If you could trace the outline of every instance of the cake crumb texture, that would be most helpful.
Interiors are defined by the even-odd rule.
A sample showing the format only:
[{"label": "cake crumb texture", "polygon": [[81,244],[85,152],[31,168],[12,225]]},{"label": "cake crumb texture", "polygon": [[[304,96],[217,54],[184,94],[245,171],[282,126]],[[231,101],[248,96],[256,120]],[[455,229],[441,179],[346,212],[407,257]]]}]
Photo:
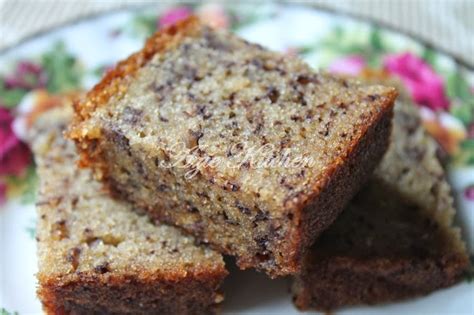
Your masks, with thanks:
[{"label": "cake crumb texture", "polygon": [[[388,146],[395,89],[383,86],[368,86],[356,81],[315,72],[302,60],[275,53],[225,32],[212,30],[192,18],[155,34],[148,40],[143,49],[120,63],[75,107],[76,117],[68,135],[77,142],[82,165],[91,167],[115,197],[124,198],[146,210],[151,218],[178,226],[225,254],[236,256],[240,268],[252,267],[266,271],[271,277],[298,272],[302,255],[324,229],[331,224],[376,166]],[[245,157],[265,149],[271,153],[267,158],[280,160],[289,154],[290,160],[304,161],[290,167],[281,163],[267,164],[260,168],[254,160]]]},{"label": "cake crumb texture", "polygon": [[183,234],[175,228],[163,224],[155,225],[145,216],[138,214],[130,204],[113,200],[103,190],[101,184],[94,179],[90,170],[77,168],[78,157],[73,143],[63,137],[63,133],[72,116],[72,108],[65,106],[50,110],[37,118],[31,131],[31,140],[40,181],[39,194],[37,204],[38,220],[37,233],[39,266],[38,279],[39,283],[38,294],[48,314],[191,314],[213,313],[222,298],[218,288],[227,272],[221,255],[203,246],[197,246],[194,238]]}]

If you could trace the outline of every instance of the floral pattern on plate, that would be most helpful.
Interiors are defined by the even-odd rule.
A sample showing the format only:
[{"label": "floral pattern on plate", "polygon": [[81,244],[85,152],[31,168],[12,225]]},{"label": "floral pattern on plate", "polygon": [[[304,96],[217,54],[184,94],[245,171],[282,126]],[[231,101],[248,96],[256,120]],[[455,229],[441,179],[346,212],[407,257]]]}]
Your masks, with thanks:
[{"label": "floral pattern on plate", "polygon": [[[451,58],[399,33],[336,14],[319,11],[308,6],[286,5],[265,2],[256,6],[251,4],[227,5],[212,3],[173,6],[165,5],[134,11],[119,11],[88,19],[58,29],[30,40],[0,54],[0,212],[3,256],[0,265],[2,271],[9,270],[9,274],[4,273],[0,286],[11,285],[25,293],[25,297],[18,297],[4,287],[0,287],[0,314],[40,312],[40,306],[34,294],[34,236],[35,232],[34,193],[37,181],[31,153],[24,141],[28,124],[28,114],[40,103],[46,106],[55,102],[58,95],[65,95],[90,88],[113,64],[141,47],[144,39],[158,29],[176,22],[194,13],[212,27],[232,30],[249,40],[290,55],[299,55],[315,68],[324,68],[335,73],[354,75],[369,73],[399,79],[420,109],[424,126],[439,143],[447,159],[447,165],[459,208],[459,217],[466,231],[473,231],[474,222],[474,72]],[[398,312],[409,306],[410,310],[439,311],[439,298],[458,301],[455,308],[461,312],[468,311],[469,305],[460,303],[473,292],[473,285],[462,284],[445,292],[438,292],[425,299],[383,307],[354,309],[351,313],[382,312]],[[244,308],[231,301],[223,310],[231,312],[296,312],[293,308],[283,280],[277,280],[271,290],[280,300],[257,306]],[[254,286],[249,292],[268,290],[268,285],[256,275],[251,275]],[[19,272],[26,273],[23,285],[12,281]],[[243,290],[237,293],[247,301],[252,299]],[[472,235],[465,234],[473,253]]]}]

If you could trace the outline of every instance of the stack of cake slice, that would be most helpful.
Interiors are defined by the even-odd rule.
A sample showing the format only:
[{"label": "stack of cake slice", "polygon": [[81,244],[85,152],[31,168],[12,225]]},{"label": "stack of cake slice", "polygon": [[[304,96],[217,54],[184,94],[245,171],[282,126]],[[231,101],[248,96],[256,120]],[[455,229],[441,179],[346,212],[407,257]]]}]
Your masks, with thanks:
[{"label": "stack of cake slice", "polygon": [[[213,311],[222,298],[218,289],[226,273],[221,254],[236,256],[239,268],[257,268],[272,277],[296,274],[294,290],[299,308],[331,309],[342,305],[378,302],[420,294],[454,283],[467,265],[465,251],[458,232],[451,227],[453,210],[448,187],[433,151],[434,145],[418,125],[417,116],[410,107],[397,109],[393,139],[387,155],[372,176],[389,145],[395,89],[314,72],[300,60],[277,54],[225,32],[212,30],[191,18],[154,34],[140,51],[121,62],[75,106],[74,121],[69,125],[68,137],[76,142],[79,158],[70,140],[66,140],[61,133],[69,123],[71,112],[67,106],[50,111],[36,120],[32,141],[41,180],[39,202],[39,295],[47,311],[54,313],[205,313]],[[366,187],[349,202],[366,182]]]},{"label": "stack of cake slice", "polygon": [[39,267],[38,277],[39,283],[38,294],[48,314],[199,314],[212,312],[223,298],[218,288],[227,274],[222,256],[216,252],[196,245],[193,237],[186,236],[173,226],[153,225],[148,218],[135,212],[132,205],[114,200],[104,193],[99,182],[93,179],[91,171],[77,168],[77,155],[73,142],[64,138],[63,133],[72,116],[72,107],[66,105],[49,110],[36,119],[31,132],[31,140],[40,179],[40,188],[37,201],[38,223],[37,232]]},{"label": "stack of cake slice", "polygon": [[469,263],[465,245],[461,239],[459,228],[453,226],[454,208],[450,188],[443,169],[437,157],[437,145],[422,127],[416,108],[406,98],[396,103],[392,141],[387,153],[367,185],[358,193],[334,224],[322,235],[305,258],[302,270],[293,283],[294,303],[301,309],[316,309],[326,311],[349,305],[382,303],[426,294],[434,290],[452,285],[460,280]]}]

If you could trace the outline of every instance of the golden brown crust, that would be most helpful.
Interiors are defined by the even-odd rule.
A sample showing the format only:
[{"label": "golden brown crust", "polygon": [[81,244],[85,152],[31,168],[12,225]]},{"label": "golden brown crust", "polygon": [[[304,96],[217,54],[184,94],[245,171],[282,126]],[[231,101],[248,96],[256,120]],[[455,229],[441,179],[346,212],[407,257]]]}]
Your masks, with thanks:
[{"label": "golden brown crust", "polygon": [[96,109],[106,104],[112,96],[119,98],[126,92],[127,88],[126,80],[135,75],[136,71],[146,64],[156,53],[170,49],[179,43],[184,37],[193,35],[198,30],[199,18],[192,16],[188,18],[161,30],[152,35],[146,42],[143,49],[131,55],[126,59],[120,62],[111,70],[106,73],[105,77],[88,92],[85,97],[78,101],[74,102],[74,110],[76,114],[66,135],[77,143],[80,157],[79,164],[82,167],[89,167],[93,165],[96,170],[103,174],[107,173],[107,167],[100,158],[100,153],[97,147],[93,145],[91,149],[87,143],[87,139],[82,138],[80,124],[84,121],[89,118]]},{"label": "golden brown crust", "polygon": [[182,273],[178,275],[166,274],[162,276],[155,274],[151,274],[137,278],[136,274],[102,275],[83,273],[74,275],[72,279],[44,276],[39,276],[39,284],[38,293],[47,314],[196,314],[202,314],[213,313],[218,310],[218,305],[223,298],[218,292],[221,283],[227,272],[226,270],[203,271],[197,274],[193,273]]},{"label": "golden brown crust", "polygon": [[44,113],[57,107],[69,106],[84,95],[81,91],[69,91],[65,93],[57,94],[51,94],[45,90],[38,90],[34,92],[34,106],[31,110],[27,115],[26,120],[26,124],[29,129],[34,123],[35,121],[39,117]]},{"label": "golden brown crust", "polygon": [[295,294],[294,303],[301,310],[315,309],[321,311],[330,311],[345,306],[364,304],[377,304],[425,295],[435,290],[453,285],[460,280],[468,264],[466,255],[451,254],[435,258],[424,259],[420,258],[376,259],[356,259],[349,257],[332,257],[323,259],[297,278],[292,286]]},{"label": "golden brown crust", "polygon": [[105,77],[89,92],[88,92],[84,102],[79,102],[75,104],[75,110],[77,114],[75,123],[77,124],[86,119],[99,107],[107,103],[111,96],[119,97],[126,92],[126,85],[124,81],[127,77],[134,76],[137,70],[146,64],[156,53],[167,50],[173,47],[182,40],[183,37],[193,35],[198,28],[199,20],[195,17],[191,17],[186,19],[157,32],[147,40],[142,50],[133,54],[126,59],[118,63],[115,68],[106,73]]},{"label": "golden brown crust", "polygon": [[179,43],[184,37],[193,35],[198,29],[199,21],[197,17],[191,16],[191,17],[163,29],[151,36],[146,42],[143,49],[131,55],[126,59],[120,62],[111,70],[107,72],[104,78],[89,91],[83,99],[74,102],[74,110],[76,114],[66,135],[77,143],[80,157],[79,164],[82,167],[89,167],[93,165],[97,172],[99,169],[101,174],[106,174],[107,167],[100,158],[100,153],[97,147],[93,145],[91,149],[87,143],[87,139],[82,138],[80,124],[84,121],[89,118],[96,109],[106,104],[112,96],[119,98],[126,92],[127,88],[126,80],[135,75],[136,71],[146,64],[156,53],[170,49]]}]

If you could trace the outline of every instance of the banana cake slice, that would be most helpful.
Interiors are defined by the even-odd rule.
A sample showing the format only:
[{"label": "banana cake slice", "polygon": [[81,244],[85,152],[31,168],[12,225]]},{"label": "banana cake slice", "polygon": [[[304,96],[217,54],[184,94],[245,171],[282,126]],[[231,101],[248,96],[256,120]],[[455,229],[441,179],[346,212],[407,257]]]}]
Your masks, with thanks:
[{"label": "banana cake slice", "polygon": [[62,134],[72,115],[72,108],[63,107],[49,110],[37,119],[31,133],[31,139],[40,178],[40,186],[37,204],[38,220],[37,232],[39,265],[38,280],[38,294],[48,314],[198,314],[211,313],[222,299],[218,289],[227,272],[221,255],[207,248],[195,245],[194,237],[185,236],[175,227],[152,224],[148,217],[134,212],[131,205],[111,199],[102,189],[101,184],[93,179],[90,169],[78,169],[76,152],[73,142],[65,139]]},{"label": "banana cake slice", "polygon": [[331,227],[323,233],[305,259],[301,274],[294,279],[293,288],[295,304],[302,310],[313,309],[328,311],[345,306],[361,304],[377,304],[426,294],[437,289],[452,285],[460,280],[469,263],[464,244],[460,237],[460,230],[453,226],[454,207],[449,185],[436,154],[437,146],[423,128],[416,109],[410,102],[397,103],[395,107],[393,140],[386,155],[366,187],[361,190]]},{"label": "banana cake slice", "polygon": [[272,52],[258,45],[249,43],[225,31],[216,31],[202,25],[194,17],[154,34],[146,43],[143,49],[121,62],[96,85],[83,101],[75,104],[76,118],[68,136],[75,140],[80,151],[82,165],[92,167],[114,196],[125,199],[146,210],[153,219],[179,226],[220,251],[237,257],[237,263],[243,269],[253,267],[266,271],[271,277],[298,272],[302,255],[324,229],[329,226],[379,162],[388,145],[395,89],[382,86],[366,86],[354,81],[315,72],[301,60]]}]

